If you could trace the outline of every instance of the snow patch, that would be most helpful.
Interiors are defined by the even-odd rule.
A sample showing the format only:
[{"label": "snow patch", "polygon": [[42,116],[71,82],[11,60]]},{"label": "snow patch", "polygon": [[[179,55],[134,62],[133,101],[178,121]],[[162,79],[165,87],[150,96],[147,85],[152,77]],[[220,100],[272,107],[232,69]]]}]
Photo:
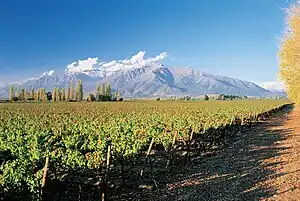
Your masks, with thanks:
[{"label": "snow patch", "polygon": [[46,72],[42,73],[42,76],[52,76],[54,74],[54,70],[53,70]]},{"label": "snow patch", "polygon": [[160,66],[164,59],[168,58],[168,54],[165,52],[161,53],[158,55],[154,57],[145,59],[145,51],[141,51],[134,55],[129,59],[127,58],[123,60],[114,60],[106,62],[101,61],[101,63],[98,58],[98,57],[93,58],[89,58],[85,60],[82,60],[76,61],[68,65],[67,66],[65,70],[66,73],[76,74],[77,73],[83,73],[87,75],[95,74],[99,76],[99,77],[103,76],[107,76],[119,71],[122,71],[131,70],[148,66],[154,67],[156,66]]}]

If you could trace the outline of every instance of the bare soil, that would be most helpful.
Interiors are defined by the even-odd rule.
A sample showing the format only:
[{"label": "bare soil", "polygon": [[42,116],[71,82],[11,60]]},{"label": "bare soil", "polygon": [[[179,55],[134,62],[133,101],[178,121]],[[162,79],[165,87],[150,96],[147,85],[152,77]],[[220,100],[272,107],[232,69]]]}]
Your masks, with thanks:
[{"label": "bare soil", "polygon": [[277,190],[276,191],[273,196],[262,200],[278,200],[282,201],[289,200],[289,201],[296,200],[300,200],[300,108],[296,108],[289,114],[286,121],[284,125],[281,126],[279,125],[273,127],[274,132],[282,131],[281,135],[285,138],[277,142],[274,146],[280,149],[285,149],[286,151],[279,152],[279,156],[277,157],[270,158],[262,162],[264,165],[269,164],[278,164],[275,166],[271,166],[272,171],[276,172],[276,174],[281,176],[275,177],[271,177],[266,181],[262,184],[270,187]]},{"label": "bare soil", "polygon": [[161,178],[150,184],[157,187],[151,190],[147,189],[129,189],[115,195],[110,195],[110,200],[161,200],[165,201],[182,200],[216,200],[220,201],[235,200],[278,200],[282,201],[287,200],[300,200],[300,109],[294,109],[285,111],[252,128],[247,132],[241,134],[238,141],[234,142],[228,147],[218,151],[205,158],[202,157],[193,159],[192,165],[180,171],[174,171],[170,174],[160,175]]}]

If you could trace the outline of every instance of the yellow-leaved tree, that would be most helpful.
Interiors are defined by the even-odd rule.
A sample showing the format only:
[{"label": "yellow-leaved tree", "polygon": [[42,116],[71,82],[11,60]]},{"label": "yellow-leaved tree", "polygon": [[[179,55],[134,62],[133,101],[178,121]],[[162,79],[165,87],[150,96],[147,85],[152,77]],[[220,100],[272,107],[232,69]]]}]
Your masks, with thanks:
[{"label": "yellow-leaved tree", "polygon": [[291,100],[297,104],[300,104],[300,4],[296,3],[291,5],[287,12],[287,26],[283,38],[279,53],[280,67],[279,75],[281,80],[285,85],[288,95]]}]

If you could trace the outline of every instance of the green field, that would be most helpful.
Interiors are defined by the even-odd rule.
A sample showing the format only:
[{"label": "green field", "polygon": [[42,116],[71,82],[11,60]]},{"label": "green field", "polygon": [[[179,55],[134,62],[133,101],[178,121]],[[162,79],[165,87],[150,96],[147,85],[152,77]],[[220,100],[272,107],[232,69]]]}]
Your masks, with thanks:
[{"label": "green field", "polygon": [[287,101],[275,100],[241,100],[239,101],[187,101],[183,102],[171,101],[112,102],[96,103],[14,103],[0,104],[0,197],[9,196],[24,200],[38,200],[41,196],[41,188],[46,158],[49,159],[48,168],[48,174],[43,183],[50,182],[52,178],[61,181],[65,177],[61,176],[79,170],[92,170],[101,173],[105,168],[108,147],[111,143],[111,162],[117,164],[124,160],[129,160],[138,156],[145,156],[145,152],[148,148],[151,141],[156,145],[160,145],[165,152],[169,152],[177,141],[188,143],[194,139],[205,139],[213,144],[217,144],[223,141],[232,134],[237,132],[241,125],[249,125],[260,120],[261,114],[267,115],[268,112],[288,103]]}]

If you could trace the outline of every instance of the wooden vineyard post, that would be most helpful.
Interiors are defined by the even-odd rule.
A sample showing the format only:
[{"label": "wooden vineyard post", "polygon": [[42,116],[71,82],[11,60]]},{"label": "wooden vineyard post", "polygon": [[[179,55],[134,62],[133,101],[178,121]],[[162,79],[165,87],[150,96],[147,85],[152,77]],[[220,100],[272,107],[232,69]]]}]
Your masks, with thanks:
[{"label": "wooden vineyard post", "polygon": [[147,151],[146,156],[142,170],[140,171],[140,175],[139,182],[139,184],[142,180],[146,165],[147,165],[148,159],[151,166],[151,170],[152,169],[151,158],[150,160],[150,155],[152,148],[152,147],[154,143],[154,137],[152,137],[152,139]]},{"label": "wooden vineyard post", "polygon": [[46,200],[44,198],[45,190],[47,175],[48,168],[49,162],[49,156],[46,156],[45,164],[44,169],[42,181],[42,185],[41,198],[42,200]]},{"label": "wooden vineyard post", "polygon": [[108,141],[107,156],[106,162],[106,166],[104,180],[104,189],[102,191],[102,201],[108,200],[107,199],[107,189],[108,177],[110,165],[111,151],[111,141]]},{"label": "wooden vineyard post", "polygon": [[121,153],[120,159],[121,167],[121,175],[122,173],[121,178],[121,186],[125,186],[126,183],[125,178],[125,163],[124,154],[126,153],[126,149],[127,145],[126,143],[125,147]]},{"label": "wooden vineyard post", "polygon": [[124,165],[125,167],[124,160],[124,153],[122,153],[121,157],[120,161],[121,159],[121,167],[122,179],[121,186],[124,186],[125,184],[125,169]]},{"label": "wooden vineyard post", "polygon": [[251,128],[252,126],[253,115],[252,112],[248,115],[248,128]]},{"label": "wooden vineyard post", "polygon": [[230,125],[231,127],[234,122],[234,117],[232,117],[230,123]]},{"label": "wooden vineyard post", "polygon": [[187,152],[185,156],[184,165],[188,165],[190,162],[190,148],[193,137],[194,130],[192,129],[190,136],[187,142]]},{"label": "wooden vineyard post", "polygon": [[172,170],[172,166],[173,154],[174,148],[176,141],[177,133],[177,131],[173,137],[173,139],[171,149],[170,151],[168,160],[166,165],[166,169],[170,169],[170,171]]},{"label": "wooden vineyard post", "polygon": [[242,132],[243,131],[244,121],[244,117],[240,117],[242,118],[239,120],[241,120],[240,127],[240,131]]}]

